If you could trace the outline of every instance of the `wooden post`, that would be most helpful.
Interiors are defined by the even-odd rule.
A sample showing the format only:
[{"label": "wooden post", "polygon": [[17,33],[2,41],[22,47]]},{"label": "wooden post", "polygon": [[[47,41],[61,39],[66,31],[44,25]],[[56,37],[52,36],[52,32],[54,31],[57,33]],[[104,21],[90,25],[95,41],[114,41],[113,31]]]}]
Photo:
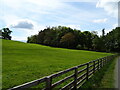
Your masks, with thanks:
[{"label": "wooden post", "polygon": [[106,56],[104,59],[104,66],[105,64],[105,60]]},{"label": "wooden post", "polygon": [[75,67],[75,71],[74,78],[74,90],[77,90],[77,81],[78,71],[78,67]]},{"label": "wooden post", "polygon": [[109,57],[107,55],[107,59],[106,61],[108,64]]},{"label": "wooden post", "polygon": [[102,59],[100,59],[100,70],[102,67]]},{"label": "wooden post", "polygon": [[107,56],[106,58],[106,65],[107,63]]},{"label": "wooden post", "polygon": [[103,59],[103,67],[104,65],[104,57]]},{"label": "wooden post", "polygon": [[108,60],[107,61],[109,62],[110,57],[108,55]]},{"label": "wooden post", "polygon": [[104,59],[104,65],[106,65],[106,56]]},{"label": "wooden post", "polygon": [[51,90],[52,78],[48,76],[47,75],[46,86],[46,90]]},{"label": "wooden post", "polygon": [[86,80],[90,79],[89,78],[89,63],[87,63],[87,69],[86,76]]},{"label": "wooden post", "polygon": [[93,61],[93,73],[95,73],[95,61]]},{"label": "wooden post", "polygon": [[101,59],[101,69],[103,66],[103,59]]},{"label": "wooden post", "polygon": [[103,58],[103,67],[105,64],[105,58]]},{"label": "wooden post", "polygon": [[103,66],[103,59],[101,59],[101,69]]},{"label": "wooden post", "polygon": [[105,64],[107,64],[107,56],[105,59]]},{"label": "wooden post", "polygon": [[98,71],[99,69],[99,63],[100,63],[98,58]]},{"label": "wooden post", "polygon": [[105,56],[105,60],[104,64],[106,65],[106,58]]}]

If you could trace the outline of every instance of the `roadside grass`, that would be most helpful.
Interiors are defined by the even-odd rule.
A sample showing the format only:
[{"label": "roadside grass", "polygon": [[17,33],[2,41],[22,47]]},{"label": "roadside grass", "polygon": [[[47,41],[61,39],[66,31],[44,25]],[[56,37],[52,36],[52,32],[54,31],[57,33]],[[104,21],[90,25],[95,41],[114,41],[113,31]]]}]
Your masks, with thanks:
[{"label": "roadside grass", "polygon": [[15,41],[6,40],[2,40],[2,76],[3,74],[2,81],[2,87],[5,88],[11,88],[18,85],[31,81],[37,79],[41,78],[60,71],[63,70],[85,63],[89,61],[90,61],[107,56],[112,55],[114,55],[110,53],[106,53],[89,51],[81,50],[74,50],[59,48],[55,48],[41,45],[33,44],[29,44],[21,42]]},{"label": "roadside grass", "polygon": [[2,89],[2,40],[0,38],[0,90]]},{"label": "roadside grass", "polygon": [[110,65],[105,73],[105,75],[104,75],[102,80],[101,81],[100,88],[115,88],[114,82],[115,84],[114,76],[115,78],[114,73],[116,63],[116,59],[114,60],[113,61]]},{"label": "roadside grass", "polygon": [[115,88],[114,83],[115,83],[114,76],[114,72],[116,61],[116,59],[113,60],[106,64],[103,68],[98,71],[84,84],[80,89],[81,90],[88,89],[89,88],[91,90],[99,90],[100,88],[104,89],[102,88],[109,88],[107,89],[111,88]]}]

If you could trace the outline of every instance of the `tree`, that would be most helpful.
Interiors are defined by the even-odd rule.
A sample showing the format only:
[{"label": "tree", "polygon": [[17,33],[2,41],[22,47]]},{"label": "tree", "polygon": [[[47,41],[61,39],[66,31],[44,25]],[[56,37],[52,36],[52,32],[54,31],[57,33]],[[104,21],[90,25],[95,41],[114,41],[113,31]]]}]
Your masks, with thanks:
[{"label": "tree", "polygon": [[0,30],[0,39],[2,39],[2,30]]},{"label": "tree", "polygon": [[98,36],[96,31],[92,31],[92,32],[87,31],[81,32],[80,30],[72,29],[69,27],[62,26],[58,26],[56,27],[48,27],[43,30],[42,30],[37,34],[39,35],[34,35],[30,37],[28,37],[28,41],[26,42],[30,43],[34,43],[46,45],[50,46],[59,47],[69,48],[80,49],[85,49],[99,51],[105,51],[110,52],[114,51],[116,52],[120,51],[120,27],[118,27],[114,29],[110,32],[106,34],[105,33],[105,29],[102,30],[102,35],[100,36]]},{"label": "tree", "polygon": [[27,43],[37,43],[37,35],[33,35],[30,37],[28,37]]},{"label": "tree", "polygon": [[2,39],[12,40],[11,39],[12,37],[10,35],[12,31],[10,30],[8,29],[10,28],[3,28],[2,31]]},{"label": "tree", "polygon": [[93,41],[93,50],[98,51],[102,51],[103,50],[102,47],[103,49],[102,44],[103,46],[102,38],[101,38],[97,36],[93,39],[92,43]]},{"label": "tree", "polygon": [[106,51],[111,52],[112,51],[116,52],[120,52],[120,27],[117,27],[114,29],[106,35],[106,41],[105,45],[106,47]]},{"label": "tree", "polygon": [[87,50],[92,49],[92,35],[89,31],[85,31],[83,32],[84,36],[84,43],[85,49],[89,49]]},{"label": "tree", "polygon": [[70,33],[67,33],[63,36],[62,37],[60,41],[60,42],[63,48],[64,47],[68,48],[72,48],[76,47],[75,40],[75,35],[73,33],[69,32]]},{"label": "tree", "polygon": [[102,31],[102,35],[104,38],[105,34],[105,27]]},{"label": "tree", "polygon": [[43,44],[45,34],[46,33],[42,31],[38,33],[37,38],[37,43],[39,44]]}]

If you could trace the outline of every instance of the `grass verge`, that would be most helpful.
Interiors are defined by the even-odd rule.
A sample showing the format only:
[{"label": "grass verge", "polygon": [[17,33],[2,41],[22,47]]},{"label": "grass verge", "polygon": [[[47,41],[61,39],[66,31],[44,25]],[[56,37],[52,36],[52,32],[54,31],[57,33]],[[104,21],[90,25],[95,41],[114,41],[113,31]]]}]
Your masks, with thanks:
[{"label": "grass verge", "polygon": [[114,76],[114,72],[116,63],[116,59],[114,60],[113,61],[108,68],[109,69],[105,72],[105,76],[104,74],[102,81],[101,79],[101,83],[99,87],[102,88],[115,88],[114,83],[115,83]]},{"label": "grass verge", "polygon": [[114,81],[115,83],[114,78],[114,72],[116,61],[116,59],[113,60],[107,64],[101,69],[95,73],[92,77],[92,78],[89,79],[85,84],[81,86],[80,90],[88,89],[89,87],[89,90],[94,90],[95,89],[96,90],[100,88],[115,88],[114,85]]}]

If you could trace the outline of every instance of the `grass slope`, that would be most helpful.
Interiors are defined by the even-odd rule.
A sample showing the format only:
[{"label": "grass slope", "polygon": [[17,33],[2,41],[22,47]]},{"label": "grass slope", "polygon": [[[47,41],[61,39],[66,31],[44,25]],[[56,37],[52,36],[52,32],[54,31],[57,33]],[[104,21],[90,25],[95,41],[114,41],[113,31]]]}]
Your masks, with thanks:
[{"label": "grass slope", "polygon": [[17,85],[22,84],[26,82],[40,78],[57,72],[74,66],[85,63],[92,60],[106,56],[111,55],[110,53],[105,53],[88,51],[80,50],[74,50],[58,48],[53,48],[51,47],[34,44],[30,44],[14,41],[6,40],[2,40],[3,48],[2,59],[2,65],[3,73],[2,71],[3,79],[3,88],[10,88]]}]

